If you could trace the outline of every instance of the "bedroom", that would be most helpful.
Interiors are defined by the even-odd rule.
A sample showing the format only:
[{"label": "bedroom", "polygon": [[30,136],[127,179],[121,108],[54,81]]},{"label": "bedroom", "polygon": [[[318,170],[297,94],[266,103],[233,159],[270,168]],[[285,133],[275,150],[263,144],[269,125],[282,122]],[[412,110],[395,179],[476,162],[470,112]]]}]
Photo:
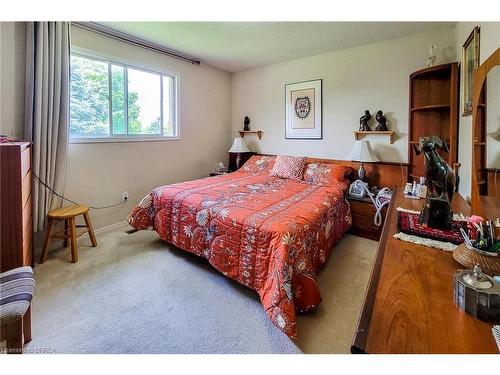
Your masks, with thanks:
[{"label": "bedroom", "polygon": [[[433,139],[456,188],[449,200],[454,213],[475,214],[493,220],[500,215],[494,211],[498,157],[498,78],[492,68],[481,95],[471,82],[494,63],[500,44],[500,23],[480,13],[471,20],[440,14],[445,21],[376,22],[387,18],[367,15],[364,21],[317,19],[289,22],[302,18],[292,14],[275,23],[253,14],[246,23],[231,12],[223,19],[208,16],[191,23],[192,16],[150,20],[125,14],[109,22],[87,22],[105,17],[47,14],[44,22],[24,22],[22,14],[0,23],[1,53],[0,97],[2,148],[1,172],[2,280],[12,280],[7,272],[22,266],[28,289],[22,311],[2,326],[2,339],[21,341],[23,353],[113,354],[130,353],[182,354],[411,353],[499,353],[490,324],[455,307],[453,288],[455,270],[474,268],[456,261],[454,253],[393,237],[401,211],[413,218],[426,201],[403,197],[407,182],[423,191],[418,177],[439,178],[424,169],[427,146],[421,136],[439,136],[444,145]],[[391,188],[392,196],[371,196],[363,187]],[[441,318],[422,306],[432,305],[444,312]],[[9,174],[14,168],[24,178],[17,184]],[[396,294],[401,307],[383,305]],[[482,267],[487,277],[500,275]],[[421,224],[423,238],[430,232]],[[413,319],[401,318],[401,309]]]}]

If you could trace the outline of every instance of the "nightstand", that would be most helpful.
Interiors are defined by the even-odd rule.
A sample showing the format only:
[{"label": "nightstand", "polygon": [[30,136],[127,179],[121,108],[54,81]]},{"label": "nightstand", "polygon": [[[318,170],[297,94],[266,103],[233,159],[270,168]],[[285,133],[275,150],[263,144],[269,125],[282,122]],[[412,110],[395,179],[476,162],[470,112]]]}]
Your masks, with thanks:
[{"label": "nightstand", "polygon": [[[360,199],[347,196],[347,198],[351,208],[352,220],[352,224],[349,233],[362,237],[374,240],[379,241],[380,236],[383,226],[377,227],[373,222],[376,210],[371,199],[367,197]],[[382,215],[385,221],[387,206],[382,209]]]}]

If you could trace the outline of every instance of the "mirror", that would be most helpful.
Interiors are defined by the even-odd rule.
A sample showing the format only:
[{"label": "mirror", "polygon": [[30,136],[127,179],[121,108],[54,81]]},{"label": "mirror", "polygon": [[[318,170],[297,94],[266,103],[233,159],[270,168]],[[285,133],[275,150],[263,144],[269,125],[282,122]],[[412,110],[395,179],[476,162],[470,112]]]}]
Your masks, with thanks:
[{"label": "mirror", "polygon": [[496,50],[474,73],[473,114],[473,141],[471,203],[472,213],[491,219],[500,217],[500,49]]}]

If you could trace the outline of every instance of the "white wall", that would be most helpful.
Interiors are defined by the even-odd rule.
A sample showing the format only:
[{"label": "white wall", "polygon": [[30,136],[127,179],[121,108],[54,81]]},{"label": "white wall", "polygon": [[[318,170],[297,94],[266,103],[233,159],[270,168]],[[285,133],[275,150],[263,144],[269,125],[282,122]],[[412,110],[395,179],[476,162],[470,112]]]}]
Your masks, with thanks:
[{"label": "white wall", "polygon": [[134,205],[155,186],[204,177],[215,168],[219,160],[227,163],[230,138],[231,75],[202,63],[198,66],[116,41],[73,26],[72,31],[72,41],[74,45],[117,57],[177,72],[180,76],[180,127],[181,141],[76,144],[70,144],[65,195],[77,201],[95,205],[106,205],[120,201],[124,190],[129,192],[129,202],[113,209],[95,210],[91,212],[95,227],[100,227],[123,221]]},{"label": "white wall", "polygon": [[11,135],[18,138],[23,138],[24,132],[24,103],[25,81],[25,59],[26,37],[26,28],[24,22],[0,22],[0,134],[4,134]]},{"label": "white wall", "polygon": [[[319,55],[244,71],[233,74],[232,89],[232,115],[231,119],[233,137],[237,135],[237,130],[243,128],[243,116],[250,115],[252,128],[263,130],[263,136],[261,141],[249,137],[247,143],[252,150],[265,153],[276,153],[338,159],[345,159],[354,142],[353,133],[359,126],[359,118],[367,108],[374,115],[379,108],[387,115],[389,129],[398,131],[397,141],[392,145],[373,136],[370,140],[375,151],[383,161],[407,162],[408,153],[408,85],[410,73],[425,66],[429,47],[433,42],[439,46],[437,53],[437,63],[456,61],[454,27],[434,31],[344,50]],[[308,80],[323,78],[323,140],[285,140],[285,110],[284,87],[286,83]]]},{"label": "white wall", "polygon": [[[480,63],[484,62],[496,49],[500,47],[500,22],[459,22],[456,27],[455,38],[455,43],[458,59],[461,63],[461,55],[462,47],[468,36],[475,26],[480,26]],[[471,166],[472,130],[472,116],[461,116],[461,110],[460,108],[459,125],[459,161],[462,165],[460,169],[461,180],[459,190],[462,196],[469,198],[471,185]],[[492,114],[495,109],[490,106],[486,111]],[[463,87],[461,82],[460,94],[463,92]],[[498,106],[496,109],[498,114]]]}]

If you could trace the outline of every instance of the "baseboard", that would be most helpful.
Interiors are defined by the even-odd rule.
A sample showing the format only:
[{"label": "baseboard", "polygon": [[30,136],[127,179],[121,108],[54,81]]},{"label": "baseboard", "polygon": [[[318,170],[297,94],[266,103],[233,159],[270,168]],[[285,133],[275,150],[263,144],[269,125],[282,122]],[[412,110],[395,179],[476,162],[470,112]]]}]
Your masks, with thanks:
[{"label": "baseboard", "polygon": [[97,229],[96,228],[95,233],[105,232],[104,231],[115,229],[120,226],[127,223],[126,221],[121,221],[117,223],[116,223],[106,226]]},{"label": "baseboard", "polygon": [[[96,229],[94,231],[96,235],[103,232],[115,230],[117,228],[127,223],[125,222],[127,221],[121,221],[117,223],[116,223]],[[34,248],[34,253],[35,259],[38,259],[41,253],[43,244],[43,239],[44,238],[40,238],[39,241],[34,241],[36,242]],[[59,247],[63,245],[63,239],[53,239],[51,242],[50,247]],[[44,237],[45,233],[45,230],[43,233],[43,237]]]}]

